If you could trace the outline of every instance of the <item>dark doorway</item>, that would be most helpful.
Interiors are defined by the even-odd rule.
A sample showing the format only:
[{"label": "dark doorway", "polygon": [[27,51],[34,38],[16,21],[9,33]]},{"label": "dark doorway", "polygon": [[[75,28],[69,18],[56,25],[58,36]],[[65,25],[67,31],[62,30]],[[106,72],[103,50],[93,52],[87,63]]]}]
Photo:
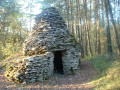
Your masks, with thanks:
[{"label": "dark doorway", "polygon": [[63,69],[62,56],[62,51],[55,51],[54,54],[54,72],[57,73],[63,74]]}]

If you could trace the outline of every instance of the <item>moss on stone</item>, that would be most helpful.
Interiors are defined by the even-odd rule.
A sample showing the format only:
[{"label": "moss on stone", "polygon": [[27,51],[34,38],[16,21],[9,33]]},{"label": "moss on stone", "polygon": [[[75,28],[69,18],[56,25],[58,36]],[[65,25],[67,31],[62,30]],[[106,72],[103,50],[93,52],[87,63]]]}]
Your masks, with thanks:
[{"label": "moss on stone", "polygon": [[16,83],[22,83],[24,80],[24,75],[26,68],[26,66],[24,65],[20,65],[23,63],[19,62],[19,65],[18,63],[16,67],[16,63],[12,65],[8,66],[5,72],[5,77],[8,78],[9,81],[12,81]]},{"label": "moss on stone", "polygon": [[70,70],[72,75],[75,75],[75,72],[71,66]]}]

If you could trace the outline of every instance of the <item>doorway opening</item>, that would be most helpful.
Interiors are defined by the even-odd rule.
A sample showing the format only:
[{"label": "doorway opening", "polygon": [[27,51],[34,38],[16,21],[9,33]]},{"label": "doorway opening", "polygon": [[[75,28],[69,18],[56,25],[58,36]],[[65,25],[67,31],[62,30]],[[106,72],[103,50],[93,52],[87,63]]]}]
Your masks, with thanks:
[{"label": "doorway opening", "polygon": [[54,72],[56,73],[63,74],[63,68],[62,55],[62,51],[55,51],[54,54]]}]

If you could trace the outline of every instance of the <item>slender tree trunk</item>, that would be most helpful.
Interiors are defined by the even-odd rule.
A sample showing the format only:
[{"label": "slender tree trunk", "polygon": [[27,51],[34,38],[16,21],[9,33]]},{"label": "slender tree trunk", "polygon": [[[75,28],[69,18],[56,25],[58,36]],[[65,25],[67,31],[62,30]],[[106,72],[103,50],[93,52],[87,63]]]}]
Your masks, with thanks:
[{"label": "slender tree trunk", "polygon": [[67,26],[69,29],[69,0],[65,0],[66,8],[67,21]]},{"label": "slender tree trunk", "polygon": [[[79,11],[80,19],[79,17],[80,23],[80,45],[81,49],[80,47],[81,51],[80,49],[81,55],[81,57],[84,58],[84,54],[83,41],[83,29],[82,31],[83,27],[82,22],[82,18],[80,13],[81,9],[79,4]],[[79,3],[80,5],[80,2]]]},{"label": "slender tree trunk", "polygon": [[101,48],[100,35],[100,24],[99,11],[99,7],[98,9],[99,5],[99,0],[96,0],[95,2],[95,6],[96,10],[95,8],[96,18],[97,19],[96,23],[97,27],[96,25],[96,45],[95,46],[97,47],[95,47],[98,55],[101,54]]},{"label": "slender tree trunk", "polygon": [[[96,28],[96,30],[95,41],[95,55],[97,51],[97,45],[98,47],[97,43],[98,44],[97,42],[98,38],[97,40],[98,36],[97,33],[98,35],[97,30]],[[95,24],[97,25],[97,22],[95,18]],[[96,26],[96,27],[97,27],[98,26]]]},{"label": "slender tree trunk", "polygon": [[97,42],[98,38],[97,40],[98,36],[98,16],[97,5],[97,1],[93,2],[95,3],[95,25],[96,23],[95,29],[96,33],[95,38],[95,55],[97,52],[98,40]]},{"label": "slender tree trunk", "polygon": [[109,20],[108,11],[108,7],[106,1],[104,1],[105,3],[106,15],[107,23],[106,27],[107,31],[107,39],[108,49],[108,53],[111,54],[113,53],[112,50],[111,37],[110,31]]},{"label": "slender tree trunk", "polygon": [[87,57],[88,55],[88,41],[87,28],[87,0],[83,0],[84,6],[84,11],[85,11],[84,13],[85,17],[84,15],[85,24],[85,28],[84,26],[85,32],[85,53]]},{"label": "slender tree trunk", "polygon": [[113,29],[115,34],[117,46],[119,51],[119,56],[120,54],[120,46],[118,34],[117,30],[114,19],[113,18],[112,10],[109,0],[106,0],[106,3],[108,6],[109,11],[112,23]]},{"label": "slender tree trunk", "polygon": [[[99,56],[101,53],[101,45],[100,32],[100,26],[98,26],[98,45],[97,50]],[[98,21],[98,25],[100,25],[100,22],[99,24],[100,21]]]},{"label": "slender tree trunk", "polygon": [[73,19],[74,21],[73,10],[73,0],[70,0],[71,12],[71,31],[74,36],[74,24]]},{"label": "slender tree trunk", "polygon": [[79,21],[79,16],[78,15],[79,11],[79,7],[78,9],[79,5],[79,0],[76,0],[76,28],[77,34],[79,41],[80,44],[80,34]]},{"label": "slender tree trunk", "polygon": [[91,0],[90,1],[90,20],[89,24],[88,28],[89,26],[88,31],[88,40],[90,53],[90,56],[93,56],[91,45],[91,43],[90,32],[89,34],[91,27]]},{"label": "slender tree trunk", "polygon": [[104,20],[105,22],[104,15],[104,0],[102,0],[102,9],[101,7],[102,11],[102,27],[105,28],[105,24]]},{"label": "slender tree trunk", "polygon": [[83,41],[83,35],[82,24],[81,27],[81,57],[84,58],[84,54]]},{"label": "slender tree trunk", "polygon": [[98,36],[98,44],[97,49],[98,55],[101,54],[101,48],[100,35],[100,22],[99,11],[99,7],[98,9],[99,5],[99,0],[97,0],[97,22],[98,28],[97,26]]}]

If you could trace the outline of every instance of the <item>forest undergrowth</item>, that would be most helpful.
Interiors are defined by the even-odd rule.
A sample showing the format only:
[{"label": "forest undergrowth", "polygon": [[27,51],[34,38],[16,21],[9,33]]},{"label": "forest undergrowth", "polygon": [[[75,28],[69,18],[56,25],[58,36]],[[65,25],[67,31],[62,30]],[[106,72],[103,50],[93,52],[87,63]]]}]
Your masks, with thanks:
[{"label": "forest undergrowth", "polygon": [[112,56],[108,54],[104,54],[106,55],[102,55],[95,57],[90,58],[90,60],[93,64],[94,65],[94,69],[96,70],[97,75],[93,81],[91,82],[89,82],[89,84],[93,84],[94,85],[94,89],[97,90],[120,90],[120,57],[118,56],[112,55],[114,56]]},{"label": "forest undergrowth", "polygon": [[[79,77],[84,78],[86,78],[86,73],[93,73],[89,70],[86,70],[89,68],[89,65],[94,67],[93,68],[93,70],[91,70],[96,72],[92,74],[94,78],[88,77],[89,78],[88,81],[86,80],[87,81],[86,84],[83,85],[83,82],[79,81],[76,84],[77,86],[74,85],[75,81],[73,80],[70,84],[74,86],[70,86],[69,84],[65,86],[65,85],[64,83],[64,87],[61,85],[56,86],[57,84],[52,86],[45,86],[50,84],[47,84],[43,85],[46,89],[47,87],[50,88],[58,88],[56,87],[60,88],[68,88],[68,87],[72,88],[76,89],[74,88],[79,88],[85,90],[83,89],[90,88],[96,90],[120,90],[120,66],[119,68],[120,64],[120,57],[116,55],[110,56],[112,55],[106,54],[103,55],[95,56],[91,58],[90,58],[87,60],[85,60],[86,66],[84,66],[84,60],[82,60],[82,64],[80,65],[82,65],[81,70],[77,72],[78,74],[79,75],[71,76],[67,76],[67,78],[66,76],[53,77],[53,79],[58,78],[58,81],[56,81],[56,80],[52,82],[53,81],[49,80],[51,83],[56,82],[63,84],[62,83],[64,79],[66,84],[67,82],[68,84],[67,79],[68,78],[68,82],[69,80],[69,78],[74,79],[79,78],[77,77],[81,78]],[[31,85],[15,84],[12,83],[12,85],[10,81],[8,85],[8,83],[4,83],[5,84],[12,87],[14,86],[14,88],[33,88],[33,85],[35,85],[35,87],[40,88],[42,83],[36,83]],[[15,60],[14,58],[18,57],[19,59],[19,56],[21,57],[21,55],[13,55],[15,56],[12,56],[7,59],[3,60],[4,66],[3,64],[3,68],[0,68],[3,70],[12,62],[16,61]],[[7,62],[7,64],[4,63]],[[84,68],[88,67],[87,68],[87,69]],[[3,82],[3,81],[1,82],[2,84]],[[94,64],[92,65],[91,65],[90,64]],[[66,77],[65,79],[64,77],[65,77]],[[1,64],[2,66],[2,63]],[[92,80],[89,80],[90,79]]]}]

